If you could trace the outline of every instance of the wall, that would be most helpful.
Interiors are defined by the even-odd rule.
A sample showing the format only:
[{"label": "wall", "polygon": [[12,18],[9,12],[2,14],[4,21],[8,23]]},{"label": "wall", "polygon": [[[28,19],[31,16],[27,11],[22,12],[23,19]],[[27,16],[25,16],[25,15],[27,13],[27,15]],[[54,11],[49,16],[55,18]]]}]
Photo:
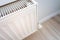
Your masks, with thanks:
[{"label": "wall", "polygon": [[4,5],[8,3],[16,1],[17,0],[0,0],[0,6]]},{"label": "wall", "polygon": [[38,6],[39,12],[39,20],[46,16],[51,14],[59,10],[60,10],[60,0],[35,0],[38,2],[39,8]]}]

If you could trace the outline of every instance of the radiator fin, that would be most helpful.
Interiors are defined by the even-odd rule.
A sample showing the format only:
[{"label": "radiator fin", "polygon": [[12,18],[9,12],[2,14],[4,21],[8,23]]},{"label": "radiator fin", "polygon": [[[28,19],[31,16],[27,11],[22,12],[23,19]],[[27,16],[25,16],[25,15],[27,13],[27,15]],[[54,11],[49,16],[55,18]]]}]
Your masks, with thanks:
[{"label": "radiator fin", "polygon": [[[27,7],[29,2],[25,1],[18,1],[16,2],[11,4],[1,7],[0,8],[0,17],[2,17],[6,15],[16,11],[21,9]],[[29,3],[32,4],[32,2]]]}]

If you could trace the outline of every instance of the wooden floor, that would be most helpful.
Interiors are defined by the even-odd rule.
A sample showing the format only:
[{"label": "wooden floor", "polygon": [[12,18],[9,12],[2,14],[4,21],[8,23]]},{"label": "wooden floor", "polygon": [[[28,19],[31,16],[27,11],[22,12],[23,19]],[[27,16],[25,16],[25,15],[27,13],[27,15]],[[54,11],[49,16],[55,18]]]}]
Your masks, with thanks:
[{"label": "wooden floor", "polygon": [[42,26],[42,28],[38,30],[38,31],[26,38],[23,40],[60,40],[60,15],[56,16],[45,22],[41,24]]}]

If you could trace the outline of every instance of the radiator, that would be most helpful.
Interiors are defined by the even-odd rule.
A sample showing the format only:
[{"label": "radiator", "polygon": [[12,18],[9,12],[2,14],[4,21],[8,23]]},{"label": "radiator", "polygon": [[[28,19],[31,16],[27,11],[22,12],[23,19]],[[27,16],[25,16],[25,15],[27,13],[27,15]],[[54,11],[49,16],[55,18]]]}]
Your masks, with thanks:
[{"label": "radiator", "polygon": [[25,38],[30,35],[36,31],[37,31],[37,21],[38,23],[37,16],[37,3],[34,1],[30,1],[30,3],[26,1],[19,1],[5,6],[4,7],[0,7],[0,40],[21,40]]}]

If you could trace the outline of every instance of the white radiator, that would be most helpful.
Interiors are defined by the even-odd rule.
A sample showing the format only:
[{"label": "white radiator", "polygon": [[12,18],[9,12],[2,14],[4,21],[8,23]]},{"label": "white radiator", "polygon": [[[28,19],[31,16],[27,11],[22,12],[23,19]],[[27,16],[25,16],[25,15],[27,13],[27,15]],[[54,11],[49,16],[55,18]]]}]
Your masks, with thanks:
[{"label": "white radiator", "polygon": [[28,3],[27,1],[28,4],[25,3],[27,2],[25,2],[21,1],[23,2],[18,1],[18,2],[10,4],[0,8],[0,40],[21,40],[25,38],[30,35],[36,31],[37,31],[37,6],[36,2],[32,1],[32,3]]}]

